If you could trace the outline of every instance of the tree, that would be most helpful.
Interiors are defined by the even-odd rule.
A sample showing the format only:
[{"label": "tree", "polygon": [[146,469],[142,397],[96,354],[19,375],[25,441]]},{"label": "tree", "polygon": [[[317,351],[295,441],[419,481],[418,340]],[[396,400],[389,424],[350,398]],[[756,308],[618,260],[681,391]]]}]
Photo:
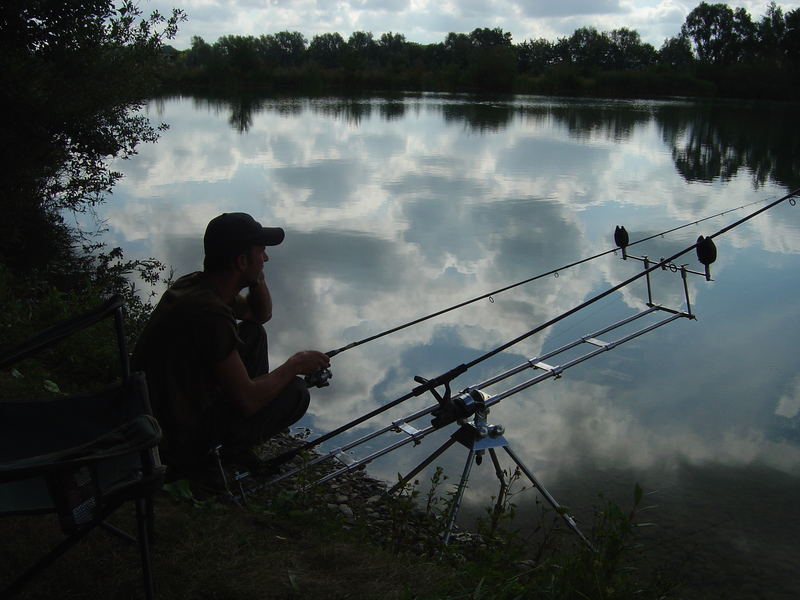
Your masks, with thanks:
[{"label": "tree", "polygon": [[659,64],[675,68],[681,68],[690,66],[695,61],[694,57],[689,39],[684,36],[680,36],[666,39],[658,54],[658,60]]},{"label": "tree", "polygon": [[337,67],[346,45],[344,40],[339,33],[327,33],[314,36],[310,44],[308,50],[310,57],[322,66],[329,68]]},{"label": "tree", "polygon": [[790,11],[785,16],[786,31],[780,45],[783,57],[789,65],[796,67],[800,67],[800,8]]},{"label": "tree", "polygon": [[536,40],[529,40],[523,42],[517,46],[518,66],[519,71],[523,73],[530,73],[538,75],[543,73],[552,66],[555,60],[555,49],[553,43],[545,39],[541,38]]},{"label": "tree", "polygon": [[349,37],[347,43],[353,61],[352,66],[356,68],[363,68],[375,62],[377,55],[377,45],[371,32],[355,31]]},{"label": "tree", "polygon": [[260,64],[259,49],[259,42],[254,36],[244,36],[226,35],[219,38],[215,45],[215,50],[225,63],[228,68],[237,78],[252,77],[259,71]]},{"label": "tree", "polygon": [[284,66],[300,66],[305,57],[307,39],[299,31],[282,31],[274,34],[274,40],[277,53],[279,57],[280,64]]},{"label": "tree", "polygon": [[594,27],[583,27],[576,30],[566,43],[569,62],[588,69],[601,68],[608,68],[612,63],[612,55],[613,51],[611,41],[607,34],[598,32]]},{"label": "tree", "polygon": [[759,49],[759,42],[756,24],[752,20],[748,12],[743,8],[738,8],[734,11],[733,28],[733,32],[735,39],[732,43],[733,45],[731,60],[740,62],[752,60],[758,53]]},{"label": "tree", "polygon": [[617,69],[639,69],[656,63],[657,53],[653,46],[642,42],[638,32],[627,28],[619,28],[611,31],[608,36],[611,46],[611,65]]},{"label": "tree", "polygon": [[382,34],[378,42],[379,54],[383,67],[396,68],[406,65],[408,61],[407,44],[406,37],[402,34],[396,34],[390,31]]},{"label": "tree", "polygon": [[782,52],[783,40],[786,34],[787,28],[787,24],[781,9],[772,1],[768,7],[767,12],[757,27],[760,54],[768,59],[776,60],[780,60]]},{"label": "tree", "polygon": [[201,36],[192,36],[190,49],[187,52],[187,57],[186,61],[188,66],[195,67],[206,67],[212,63],[213,49]]},{"label": "tree", "polygon": [[734,31],[734,12],[727,4],[710,4],[702,2],[689,13],[682,28],[682,34],[694,42],[694,48],[698,58],[701,62],[719,65],[729,64],[735,58],[737,41]]},{"label": "tree", "polygon": [[488,29],[490,28],[475,28],[469,35],[469,39],[473,47],[478,48],[505,47],[512,47],[512,34],[509,32],[505,32],[500,28]]},{"label": "tree", "polygon": [[126,158],[135,153],[138,142],[155,140],[158,132],[139,111],[156,84],[153,67],[158,63],[163,40],[173,37],[184,14],[176,9],[169,18],[154,12],[146,18],[132,1],[93,0],[82,2],[31,2],[24,0],[6,0],[0,9],[0,95],[6,118],[0,142],[0,157],[5,171],[0,186],[0,199],[5,213],[0,225],[0,260],[16,271],[45,266],[73,243],[73,236],[63,221],[63,210],[82,211],[101,201],[121,175],[109,167],[110,157]]},{"label": "tree", "polygon": [[460,67],[466,66],[471,59],[472,47],[472,41],[467,34],[450,32],[447,35],[444,42],[444,50],[447,61]]}]

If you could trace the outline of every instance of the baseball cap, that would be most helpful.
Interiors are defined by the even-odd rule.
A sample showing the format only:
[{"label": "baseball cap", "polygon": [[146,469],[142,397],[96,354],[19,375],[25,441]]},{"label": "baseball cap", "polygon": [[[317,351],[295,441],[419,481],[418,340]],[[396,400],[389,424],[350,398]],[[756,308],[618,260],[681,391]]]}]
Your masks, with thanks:
[{"label": "baseball cap", "polygon": [[237,212],[235,213],[224,213],[214,218],[208,223],[204,237],[204,249],[206,256],[227,256],[251,245],[275,246],[281,243],[285,236],[284,229],[277,227],[264,227],[250,215],[246,213]]}]

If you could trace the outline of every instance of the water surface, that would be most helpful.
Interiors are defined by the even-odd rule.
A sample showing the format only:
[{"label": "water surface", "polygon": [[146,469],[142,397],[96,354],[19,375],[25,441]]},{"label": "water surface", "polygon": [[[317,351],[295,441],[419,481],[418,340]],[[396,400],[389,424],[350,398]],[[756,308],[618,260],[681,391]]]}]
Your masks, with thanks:
[{"label": "water surface", "polygon": [[[638,245],[632,252],[654,258],[671,255],[800,185],[796,106],[682,101],[613,101],[515,97],[493,100],[426,94],[379,98],[294,98],[235,100],[177,97],[151,102],[148,115],[171,125],[159,142],[116,166],[126,177],[100,212],[108,223],[108,239],[134,257],[157,257],[180,274],[201,268],[203,231],[209,219],[224,211],[246,211],[287,231],[286,243],[271,250],[266,272],[276,307],[268,328],[273,365],[301,348],[331,350],[440,309],[612,248],[613,227],[624,224],[633,241],[737,207],[763,201]],[[560,502],[569,505],[587,527],[599,493],[628,504],[636,481],[651,493],[653,538],[664,550],[659,560],[670,561],[676,547],[693,551],[686,573],[687,597],[793,598],[800,594],[797,505],[800,489],[800,374],[797,367],[800,211],[786,203],[716,239],[720,259],[712,267],[714,282],[690,275],[688,283],[695,320],[682,319],[502,401],[492,409],[491,421],[503,424],[513,448]],[[639,272],[641,265],[611,253],[343,353],[333,359],[333,385],[316,392],[304,425],[322,434],[410,391],[414,375],[433,377],[472,360]],[[478,365],[452,383],[457,391],[643,309],[648,295],[640,281]],[[452,426],[371,464],[372,473],[389,480],[409,470],[452,432]],[[497,483],[489,462],[473,470],[463,518],[489,505]],[[656,302],[684,310],[680,276],[668,271],[652,278]],[[351,432],[361,435],[434,402],[430,394],[410,401]],[[457,480],[467,451],[456,445],[439,462]],[[536,519],[533,491],[518,496],[521,526]],[[679,261],[700,269],[692,253]]]}]

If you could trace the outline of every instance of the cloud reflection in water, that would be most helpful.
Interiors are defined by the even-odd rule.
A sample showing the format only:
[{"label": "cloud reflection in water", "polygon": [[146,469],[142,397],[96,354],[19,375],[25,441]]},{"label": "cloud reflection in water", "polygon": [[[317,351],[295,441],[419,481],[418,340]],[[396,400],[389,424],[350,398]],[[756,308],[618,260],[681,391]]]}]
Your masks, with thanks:
[{"label": "cloud reflection in water", "polygon": [[[609,248],[614,225],[625,224],[634,240],[698,218],[782,193],[798,175],[759,138],[747,149],[729,131],[740,115],[701,113],[720,135],[694,134],[693,104],[677,102],[632,103],[517,99],[504,106],[472,106],[462,100],[433,95],[388,100],[265,100],[248,116],[244,135],[227,123],[225,102],[166,100],[157,109],[171,127],[159,143],[120,167],[127,176],[103,209],[112,237],[132,255],[159,257],[180,273],[199,268],[202,232],[208,219],[226,210],[243,210],[287,229],[286,243],[271,250],[267,274],[276,304],[269,329],[273,363],[306,346],[328,351],[412,319]],[[655,485],[678,482],[691,469],[767,467],[796,477],[800,469],[797,367],[792,357],[799,332],[797,290],[800,244],[798,213],[785,205],[717,240],[720,253],[712,284],[695,277],[688,282],[699,322],[680,321],[572,370],[558,383],[546,382],[502,402],[492,412],[521,456],[530,458],[549,487],[591,495],[614,486],[611,469],[631,488],[634,477]],[[333,386],[315,393],[309,425],[323,433],[409,391],[414,374],[432,377],[470,360],[634,274],[642,266],[610,256],[502,294],[335,357]],[[475,383],[644,307],[644,286],[636,284],[458,378],[455,389]],[[635,248],[638,255],[668,256],[745,214],[739,211]],[[658,301],[671,307],[683,303],[679,276],[661,272],[653,277]],[[388,479],[419,461],[422,450],[399,452],[373,467]],[[701,144],[718,144],[708,152],[742,157],[715,172],[694,150]],[[379,420],[380,426],[431,402],[430,396],[412,400]],[[752,139],[762,130],[776,136],[771,115],[768,124],[742,124]],[[493,492],[489,476],[471,484],[477,498]],[[770,177],[763,177],[765,163],[778,165]]]}]

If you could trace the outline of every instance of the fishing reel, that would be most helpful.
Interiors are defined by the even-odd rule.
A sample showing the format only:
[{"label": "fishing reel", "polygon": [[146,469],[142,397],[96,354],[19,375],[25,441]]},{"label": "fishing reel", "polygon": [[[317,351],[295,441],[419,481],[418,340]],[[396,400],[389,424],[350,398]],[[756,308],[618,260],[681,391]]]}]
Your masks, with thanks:
[{"label": "fishing reel", "polygon": [[439,406],[432,411],[433,418],[431,423],[435,428],[440,428],[457,421],[471,417],[485,406],[484,401],[485,395],[477,389],[463,392],[454,397],[445,396],[444,398],[436,397],[439,402]]},{"label": "fishing reel", "polygon": [[304,377],[307,387],[314,387],[321,388],[330,385],[329,381],[332,377],[332,373],[329,368],[325,368]]}]

